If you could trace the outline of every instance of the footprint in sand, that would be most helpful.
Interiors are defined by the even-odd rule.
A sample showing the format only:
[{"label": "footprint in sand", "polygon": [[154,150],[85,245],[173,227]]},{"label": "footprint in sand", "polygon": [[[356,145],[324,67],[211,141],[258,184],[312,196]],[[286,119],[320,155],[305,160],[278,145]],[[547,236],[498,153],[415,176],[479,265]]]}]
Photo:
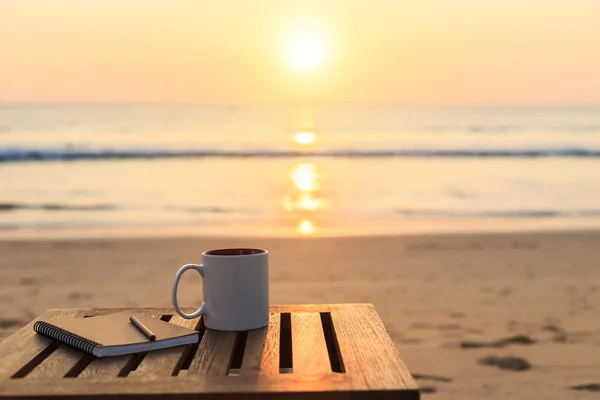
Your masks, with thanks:
[{"label": "footprint in sand", "polygon": [[[453,381],[453,379],[448,377],[432,375],[425,374],[413,373],[413,377],[417,380],[425,380],[439,382],[443,382],[448,383]],[[426,394],[437,393],[437,388],[433,386],[420,386],[419,389],[420,393]]]},{"label": "footprint in sand", "polygon": [[412,375],[414,379],[419,380],[427,380],[441,382],[453,382],[453,379],[448,377],[438,376],[425,374],[413,373]]},{"label": "footprint in sand", "polygon": [[433,329],[434,327],[434,325],[430,323],[422,322],[415,322],[409,325],[411,326],[408,327],[415,329]]},{"label": "footprint in sand", "polygon": [[508,357],[486,356],[478,361],[479,364],[489,366],[495,366],[501,369],[513,371],[523,371],[527,370],[531,368],[531,364],[523,358],[507,356]]},{"label": "footprint in sand", "polygon": [[600,384],[598,383],[594,383],[590,384],[585,384],[573,386],[570,387],[570,389],[581,391],[585,391],[600,392]]},{"label": "footprint in sand", "polygon": [[437,388],[433,386],[424,386],[419,388],[420,393],[427,394],[435,393],[437,392]]},{"label": "footprint in sand", "polygon": [[31,285],[36,283],[36,279],[32,277],[24,277],[20,279],[19,284],[24,285]]},{"label": "footprint in sand", "polygon": [[460,347],[465,349],[476,348],[497,348],[504,347],[510,344],[514,344],[529,345],[535,344],[535,340],[526,335],[518,335],[510,337],[488,342],[482,341],[460,341]]},{"label": "footprint in sand", "polygon": [[92,294],[87,293],[73,292],[69,294],[68,297],[71,300],[77,300],[90,299],[93,297]]},{"label": "footprint in sand", "polygon": [[21,321],[20,321],[16,319],[6,319],[0,318],[0,329],[10,328],[16,326],[18,326],[22,324]]}]

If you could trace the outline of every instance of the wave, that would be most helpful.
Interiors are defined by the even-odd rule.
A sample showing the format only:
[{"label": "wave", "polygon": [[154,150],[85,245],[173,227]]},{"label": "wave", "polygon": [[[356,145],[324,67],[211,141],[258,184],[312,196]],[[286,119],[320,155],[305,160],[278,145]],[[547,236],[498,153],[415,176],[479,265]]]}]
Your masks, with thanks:
[{"label": "wave", "polygon": [[255,213],[255,210],[238,208],[227,208],[214,206],[212,207],[200,207],[190,206],[186,207],[172,206],[166,206],[164,210],[182,212],[194,214],[202,213],[215,214],[228,214],[232,213],[243,214],[251,214]]},{"label": "wave", "polygon": [[[106,211],[127,209],[132,207],[119,207],[115,205],[107,204],[83,204],[43,203],[39,204],[12,202],[0,202],[0,212],[9,212],[23,210],[61,211]],[[193,207],[165,206],[163,210],[195,214],[230,214],[234,213],[241,214],[250,214],[255,213],[255,210],[238,208],[227,208],[214,206],[212,207]],[[133,207],[139,210],[145,207]]]},{"label": "wave", "polygon": [[439,218],[561,218],[596,217],[600,217],[600,209],[578,210],[545,210],[541,209],[537,210],[479,210],[473,211],[451,210],[415,209],[396,209],[396,213],[403,216],[412,217],[419,217],[424,218],[428,217]]},{"label": "wave", "polygon": [[167,150],[147,150],[143,149],[125,150],[80,150],[24,149],[6,148],[0,150],[0,163],[25,162],[95,160],[136,159],[200,158],[292,158],[305,157],[344,158],[390,158],[394,157],[415,158],[547,158],[555,157],[572,158],[600,158],[600,149],[570,148],[548,149],[431,149],[349,150],[309,151],[263,150]]},{"label": "wave", "polygon": [[115,209],[117,207],[107,204],[76,205],[48,203],[40,204],[18,203],[0,203],[0,212],[5,212],[21,210],[33,210],[56,211],[103,211]]}]

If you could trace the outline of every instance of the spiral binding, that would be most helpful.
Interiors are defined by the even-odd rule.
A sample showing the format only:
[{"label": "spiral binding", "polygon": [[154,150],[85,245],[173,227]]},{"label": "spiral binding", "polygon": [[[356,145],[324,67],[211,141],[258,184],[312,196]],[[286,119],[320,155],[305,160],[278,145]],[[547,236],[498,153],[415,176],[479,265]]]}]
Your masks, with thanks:
[{"label": "spiral binding", "polygon": [[100,343],[90,340],[55,326],[42,321],[36,321],[33,328],[37,332],[43,335],[71,346],[87,353],[93,356],[93,350],[95,347],[100,345]]}]

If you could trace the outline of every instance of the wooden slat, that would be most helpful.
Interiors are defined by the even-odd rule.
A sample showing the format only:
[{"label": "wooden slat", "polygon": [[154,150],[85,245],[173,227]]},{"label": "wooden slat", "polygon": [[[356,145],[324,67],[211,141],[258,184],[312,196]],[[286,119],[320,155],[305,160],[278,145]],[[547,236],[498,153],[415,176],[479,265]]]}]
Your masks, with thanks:
[{"label": "wooden slat", "polygon": [[135,362],[134,355],[123,355],[125,356],[108,357],[104,358],[94,359],[78,376],[78,378],[97,378],[101,377],[108,378],[116,378],[127,364]]},{"label": "wooden slat", "polygon": [[270,312],[290,313],[299,312],[328,312],[332,310],[339,310],[352,308],[356,304],[301,304],[299,305],[270,305]]},{"label": "wooden slat", "polygon": [[39,379],[62,378],[85,356],[85,353],[65,345],[60,345],[56,350],[26,376],[25,379]]},{"label": "wooden slat", "polygon": [[356,305],[350,309],[332,311],[331,315],[346,373],[358,378],[352,380],[362,389],[408,389],[418,391],[417,386],[408,369],[400,358],[397,350],[386,331],[373,306],[365,303],[365,305]]},{"label": "wooden slat", "polygon": [[[136,369],[135,376],[153,377],[158,378],[172,375],[178,364],[184,355],[189,346],[179,346],[177,347],[149,352]],[[189,329],[194,329],[198,326],[200,318],[190,319],[184,319],[178,315],[174,315],[169,322]]]},{"label": "wooden slat", "polygon": [[293,373],[300,375],[315,375],[332,372],[319,312],[299,312],[291,314],[292,336]]},{"label": "wooden slat", "polygon": [[45,396],[54,396],[58,397],[75,396],[79,399],[97,399],[100,395],[115,400],[147,399],[149,395],[164,399],[257,399],[275,399],[288,398],[297,399],[305,396],[312,400],[341,399],[381,399],[406,399],[390,391],[388,397],[383,397],[381,392],[367,392],[349,393],[352,387],[351,378],[345,374],[328,374],[324,376],[302,377],[291,374],[285,374],[280,376],[212,377],[205,376],[171,377],[159,379],[128,378],[110,379],[63,379],[58,382],[54,380],[34,380],[26,383],[20,380],[8,380],[0,381],[0,397],[13,398],[20,396],[40,397]]},{"label": "wooden slat", "polygon": [[53,341],[50,339],[38,334],[33,330],[33,326],[36,321],[40,319],[57,319],[79,317],[83,316],[91,310],[87,308],[81,308],[77,309],[53,309],[47,311],[5,340],[0,343],[0,380],[8,378],[13,375],[29,362],[41,354]]},{"label": "wooden slat", "polygon": [[276,375],[279,374],[280,321],[281,315],[277,312],[271,312],[269,318],[269,323],[266,328],[250,331],[248,333],[244,355],[240,372],[241,375],[254,374]]},{"label": "wooden slat", "polygon": [[[153,315],[157,314],[162,315],[172,315],[176,312],[171,308],[134,308],[128,307],[126,308],[97,308],[91,309],[85,314],[88,316],[94,316],[105,315],[125,311],[131,311],[137,313],[141,313],[149,315]],[[189,307],[181,308],[186,312],[191,312],[195,310]]]},{"label": "wooden slat", "polygon": [[236,332],[224,332],[207,329],[203,336],[201,342],[188,370],[188,375],[196,375],[221,376],[228,375],[233,349],[236,337]]}]

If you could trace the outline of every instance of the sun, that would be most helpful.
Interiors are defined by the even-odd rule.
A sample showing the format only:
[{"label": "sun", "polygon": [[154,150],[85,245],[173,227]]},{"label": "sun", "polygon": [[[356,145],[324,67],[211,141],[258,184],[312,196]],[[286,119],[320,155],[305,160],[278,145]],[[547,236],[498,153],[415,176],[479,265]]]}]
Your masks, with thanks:
[{"label": "sun", "polygon": [[315,32],[301,31],[303,32],[295,32],[289,36],[286,45],[286,50],[288,58],[292,65],[298,69],[303,71],[312,70],[322,64],[325,56],[325,51],[323,39]]},{"label": "sun", "polygon": [[316,136],[314,133],[306,131],[302,131],[295,134],[295,140],[298,144],[305,145],[313,144],[316,140]]}]

